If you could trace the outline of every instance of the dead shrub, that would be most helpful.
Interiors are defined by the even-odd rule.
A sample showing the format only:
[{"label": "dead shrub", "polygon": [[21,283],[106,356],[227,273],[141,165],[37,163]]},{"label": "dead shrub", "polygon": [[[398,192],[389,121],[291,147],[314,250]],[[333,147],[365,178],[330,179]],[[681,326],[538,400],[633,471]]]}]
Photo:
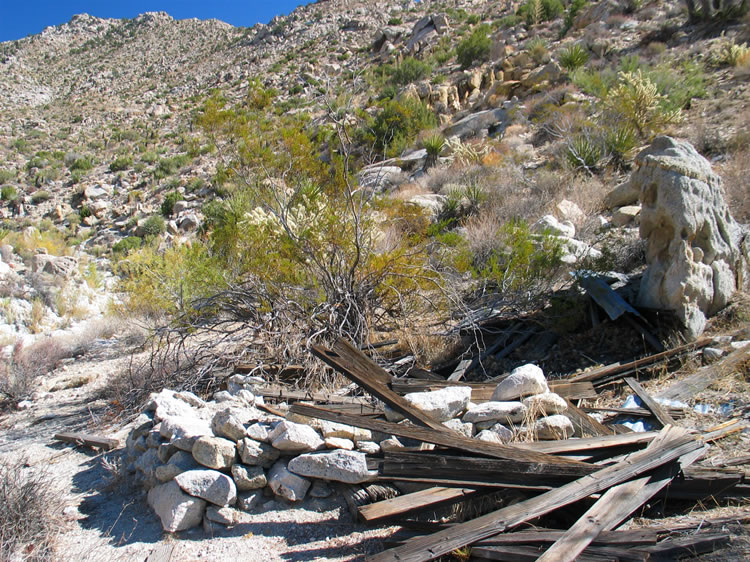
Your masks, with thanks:
[{"label": "dead shrub", "polygon": [[66,345],[58,338],[43,338],[26,348],[21,339],[17,340],[13,348],[10,359],[6,361],[0,374],[0,396],[10,400],[17,401],[28,397],[35,388],[36,379],[53,371],[60,360],[72,356],[72,349]]},{"label": "dead shrub", "polygon": [[58,517],[62,510],[62,498],[54,488],[52,479],[45,471],[27,467],[24,459],[12,462],[0,461],[0,556],[3,560],[34,561],[53,560],[55,539],[61,524]]}]

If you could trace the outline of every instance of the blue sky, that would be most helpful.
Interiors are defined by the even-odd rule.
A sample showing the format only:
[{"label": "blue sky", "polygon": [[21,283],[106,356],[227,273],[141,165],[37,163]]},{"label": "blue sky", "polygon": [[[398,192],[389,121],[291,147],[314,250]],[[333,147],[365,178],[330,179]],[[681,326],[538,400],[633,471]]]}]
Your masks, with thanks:
[{"label": "blue sky", "polygon": [[266,23],[276,15],[289,13],[299,6],[313,1],[289,0],[262,1],[246,0],[162,0],[106,0],[102,1],[84,0],[0,0],[0,42],[17,39],[38,33],[48,26],[68,22],[74,14],[85,13],[104,18],[131,18],[148,11],[165,11],[175,18],[180,19],[195,17],[201,19],[215,18],[237,26],[251,26],[259,22]]}]

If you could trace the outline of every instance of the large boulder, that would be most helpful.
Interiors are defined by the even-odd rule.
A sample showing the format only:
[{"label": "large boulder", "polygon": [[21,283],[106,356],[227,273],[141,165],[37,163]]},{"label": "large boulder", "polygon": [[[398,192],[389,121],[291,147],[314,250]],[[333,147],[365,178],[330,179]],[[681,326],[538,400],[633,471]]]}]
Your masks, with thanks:
[{"label": "large boulder", "polygon": [[219,470],[229,468],[234,462],[237,450],[234,442],[220,437],[211,437],[205,436],[197,439],[194,444],[192,450],[192,454],[195,460],[202,465],[211,468]]},{"label": "large boulder", "polygon": [[724,307],[737,289],[737,279],[747,279],[747,249],[743,230],[734,220],[724,199],[721,178],[712,171],[710,163],[698,153],[690,143],[661,136],[635,158],[636,168],[628,182],[639,190],[641,203],[640,234],[647,242],[647,269],[642,278],[637,304],[647,307],[673,310],[684,326],[686,337],[693,339],[702,333],[707,317]]},{"label": "large boulder", "polygon": [[370,471],[367,467],[366,455],[363,453],[338,449],[333,451],[303,454],[291,460],[288,465],[287,469],[301,476],[342,482],[350,484],[356,484],[373,480],[377,475],[377,471]]},{"label": "large boulder", "polygon": [[492,395],[491,401],[504,401],[515,400],[520,397],[548,392],[549,390],[543,371],[537,366],[532,364],[526,364],[513,370],[509,376],[499,383]]},{"label": "large boulder", "polygon": [[449,126],[444,130],[443,134],[447,137],[457,136],[462,139],[473,137],[478,135],[483,131],[488,131],[489,136],[501,135],[505,128],[510,122],[511,118],[505,108],[495,108],[473,113],[461,119],[457,122]]},{"label": "large boulder", "polygon": [[263,468],[259,466],[247,466],[239,464],[234,464],[231,469],[233,479],[239,491],[245,491],[264,488],[268,482]]},{"label": "large boulder", "polygon": [[200,525],[207,503],[203,500],[184,493],[174,480],[153,488],[148,494],[148,502],[161,521],[163,529],[168,532],[175,532],[185,530]]},{"label": "large boulder", "polygon": [[409,393],[404,396],[405,400],[413,406],[438,421],[443,422],[454,418],[459,414],[464,411],[471,397],[471,387],[467,386],[453,386],[434,391]]},{"label": "large boulder", "polygon": [[237,493],[237,489],[233,480],[228,476],[220,472],[213,470],[191,470],[178,475],[174,480],[179,486],[184,491],[192,496],[199,497],[213,504],[221,506],[231,505],[235,503]]}]

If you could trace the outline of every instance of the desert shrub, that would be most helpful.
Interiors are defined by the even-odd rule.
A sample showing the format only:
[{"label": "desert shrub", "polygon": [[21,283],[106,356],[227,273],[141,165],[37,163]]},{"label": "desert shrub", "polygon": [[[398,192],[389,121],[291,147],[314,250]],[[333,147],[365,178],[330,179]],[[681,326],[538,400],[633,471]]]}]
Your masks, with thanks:
[{"label": "desert shrub", "polygon": [[394,100],[386,100],[382,105],[382,110],[369,123],[361,136],[361,140],[367,144],[372,144],[378,152],[384,153],[388,156],[395,156],[401,153],[414,139],[419,131],[435,127],[437,123],[434,113],[424,104],[418,100],[406,99],[402,101]]},{"label": "desert shrub", "polygon": [[715,63],[719,65],[725,65],[733,67],[739,66],[747,63],[750,59],[750,48],[745,44],[736,44],[734,39],[730,39],[722,38],[717,51],[713,58]]},{"label": "desert shrub", "polygon": [[127,155],[119,156],[110,163],[109,170],[113,172],[123,171],[129,169],[133,165],[133,161],[132,157]]},{"label": "desert shrub", "polygon": [[565,10],[564,24],[560,34],[561,37],[565,36],[572,27],[577,16],[584,7],[588,4],[588,0],[572,0],[569,4],[566,11]]},{"label": "desert shrub", "polygon": [[0,557],[4,560],[45,561],[54,559],[54,542],[61,524],[59,517],[64,504],[61,495],[55,490],[54,481],[50,474],[35,467],[29,467],[26,460],[22,458],[14,461],[0,461]]},{"label": "desert shrub", "polygon": [[518,10],[518,15],[524,19],[528,25],[534,25],[546,21],[550,21],[556,18],[562,14],[564,10],[564,6],[560,0],[527,0]]},{"label": "desert shrub", "polygon": [[17,190],[14,186],[10,185],[4,185],[0,191],[0,198],[5,201],[14,201],[18,196]]},{"label": "desert shrub", "polygon": [[168,193],[165,197],[161,205],[161,212],[164,217],[169,217],[173,215],[175,203],[184,199],[183,195],[176,191]]},{"label": "desert shrub", "polygon": [[399,25],[402,23],[402,19],[399,17],[392,17],[388,20],[387,24],[393,26]]},{"label": "desert shrub", "polygon": [[15,179],[16,175],[15,171],[2,168],[0,168],[0,184],[8,182]]},{"label": "desert shrub", "polygon": [[427,153],[427,157],[425,167],[428,168],[436,163],[445,144],[445,140],[443,136],[439,134],[433,134],[422,139],[422,145]]},{"label": "desert shrub", "polygon": [[571,138],[566,144],[565,156],[568,164],[572,169],[581,169],[591,173],[597,170],[604,155],[601,144],[589,134],[583,133],[578,133]]},{"label": "desert shrub", "polygon": [[36,205],[49,200],[51,198],[51,194],[45,190],[39,190],[32,195],[31,200],[32,204]]},{"label": "desert shrub", "polygon": [[585,65],[589,57],[587,50],[580,43],[576,43],[563,48],[558,55],[559,62],[562,67],[568,71],[571,72]]},{"label": "desert shrub", "polygon": [[617,115],[628,125],[633,127],[641,137],[647,138],[661,131],[666,125],[677,122],[680,118],[680,110],[667,107],[668,97],[659,93],[656,84],[638,70],[634,72],[620,72],[618,79],[618,84],[608,93],[605,103],[607,109]]},{"label": "desert shrub", "polygon": [[483,62],[489,58],[491,46],[491,40],[489,36],[490,27],[484,24],[477,27],[469,36],[464,39],[457,45],[456,50],[457,61],[461,64],[462,69],[466,69],[478,63]]},{"label": "desert shrub", "polygon": [[113,253],[118,254],[128,254],[130,251],[135,250],[140,248],[143,242],[142,238],[135,236],[129,236],[113,244],[112,249]]},{"label": "desert shrub", "polygon": [[[40,377],[52,372],[59,361],[71,355],[71,348],[59,338],[43,337],[30,346],[25,346],[22,339],[17,340],[13,348],[10,358],[2,367],[0,374],[0,396],[12,400],[17,401],[28,397],[38,386],[35,381]],[[42,311],[44,306],[40,298],[33,301],[38,303]]]},{"label": "desert shrub", "polygon": [[533,60],[538,64],[542,64],[547,57],[548,53],[548,46],[546,40],[540,37],[535,37],[526,42],[525,48]]},{"label": "desert shrub", "polygon": [[87,171],[93,169],[94,163],[92,157],[88,156],[77,156],[71,160],[67,160],[66,164],[71,172],[74,171]]},{"label": "desert shrub", "polygon": [[431,73],[432,69],[430,65],[413,57],[406,57],[400,65],[393,70],[392,77],[395,83],[401,85],[405,85],[426,78]]},{"label": "desert shrub", "polygon": [[163,217],[159,215],[153,215],[148,217],[142,226],[142,230],[144,237],[154,237],[159,235],[166,230],[166,224]]},{"label": "desert shrub", "polygon": [[494,22],[494,26],[501,29],[513,27],[517,25],[523,21],[522,17],[516,14],[510,14],[499,19]]}]

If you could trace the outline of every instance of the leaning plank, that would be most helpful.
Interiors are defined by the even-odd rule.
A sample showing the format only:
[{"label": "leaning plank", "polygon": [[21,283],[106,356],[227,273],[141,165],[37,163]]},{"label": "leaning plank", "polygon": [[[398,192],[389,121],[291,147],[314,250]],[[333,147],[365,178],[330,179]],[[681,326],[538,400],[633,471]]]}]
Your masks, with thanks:
[{"label": "leaning plank", "polygon": [[[540,562],[559,562],[575,560],[601,532],[613,529],[629,517],[632,513],[669,484],[680,469],[684,469],[703,455],[706,448],[701,448],[682,456],[678,462],[663,466],[652,475],[639,478],[613,487],[606,491],[594,505],[557,541],[539,558]],[[649,450],[658,449],[661,441],[657,437],[649,446]]]},{"label": "leaning plank", "polygon": [[584,411],[572,403],[569,399],[565,399],[568,406],[565,414],[573,423],[575,430],[575,435],[580,436],[590,435],[591,436],[598,436],[613,435],[615,432],[590,416]]},{"label": "leaning plank", "polygon": [[477,493],[477,489],[465,488],[434,487],[363,506],[358,509],[359,516],[367,522],[371,522],[383,520],[429,508],[433,508],[458,502],[473,496]]},{"label": "leaning plank", "polygon": [[102,437],[95,435],[75,432],[73,433],[59,433],[54,435],[55,440],[81,445],[108,450],[116,449],[120,446],[120,442],[118,439]]},{"label": "leaning plank", "polygon": [[584,372],[574,376],[567,380],[574,381],[596,381],[607,378],[611,378],[620,375],[624,376],[628,373],[642,367],[648,366],[658,362],[692,352],[708,345],[712,342],[712,338],[702,338],[691,343],[669,350],[625,363],[618,363],[601,367]]},{"label": "leaning plank", "polygon": [[[396,392],[401,394],[441,389],[450,386],[468,386],[472,388],[472,402],[478,402],[489,401],[498,383],[466,383],[443,380],[424,380],[409,378],[393,378],[391,388]],[[549,380],[548,384],[550,391],[568,399],[575,399],[596,398],[598,395],[591,382],[574,382],[559,380]]]},{"label": "leaning plank", "polygon": [[729,376],[750,359],[750,346],[746,346],[732,352],[717,362],[700,368],[692,375],[671,385],[656,395],[656,397],[682,401],[689,400],[697,393],[703,391],[719,378]]},{"label": "leaning plank", "polygon": [[330,366],[381,400],[411,421],[418,425],[442,432],[451,432],[447,428],[428,415],[415,408],[402,397],[386,386],[392,380],[388,373],[344,339],[338,339],[331,350],[318,346],[312,346],[312,353]]},{"label": "leaning plank", "polygon": [[478,441],[453,432],[435,431],[429,428],[410,426],[326,410],[321,408],[300,404],[296,404],[289,408],[291,412],[304,416],[326,420],[398,436],[415,439],[420,441],[460,450],[497,458],[514,460],[520,462],[528,463],[529,470],[544,470],[545,466],[560,465],[569,465],[588,466],[584,463],[510,446]]},{"label": "leaning plank", "polygon": [[662,426],[673,425],[677,425],[676,423],[669,413],[657,402],[650,395],[633,377],[626,377],[624,380],[633,391],[640,399],[647,409],[649,409],[661,424]]},{"label": "leaning plank", "polygon": [[635,453],[626,460],[535,497],[504,508],[473,520],[427,536],[412,540],[402,546],[391,549],[369,558],[372,562],[405,561],[419,562],[433,559],[452,551],[501,532],[580,500],[592,494],[605,490],[655,469],[701,447],[686,431],[678,428],[668,427],[663,430],[664,436],[661,446]]}]

